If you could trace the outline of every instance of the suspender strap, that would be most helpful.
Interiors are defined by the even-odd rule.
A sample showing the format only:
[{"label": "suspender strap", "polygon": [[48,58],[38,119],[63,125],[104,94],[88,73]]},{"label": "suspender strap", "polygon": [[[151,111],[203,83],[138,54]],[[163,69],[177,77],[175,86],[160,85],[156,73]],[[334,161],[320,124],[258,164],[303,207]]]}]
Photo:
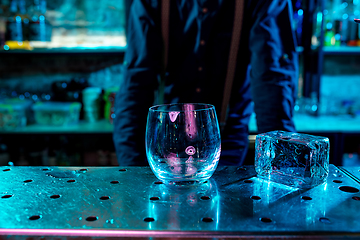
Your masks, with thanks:
[{"label": "suspender strap", "polygon": [[162,17],[161,22],[162,32],[162,36],[164,43],[164,60],[163,58],[164,64],[164,70],[165,72],[168,61],[168,57],[169,41],[169,20],[170,4],[170,0],[162,0],[161,3],[162,4],[161,9],[161,13]]},{"label": "suspender strap", "polygon": [[235,0],[235,9],[232,38],[231,41],[227,72],[225,82],[221,111],[220,120],[220,126],[223,131],[227,120],[229,100],[230,100],[232,86],[235,74],[238,51],[240,43],[242,24],[243,20],[244,4],[244,0]]},{"label": "suspender strap", "polygon": [[163,104],[164,102],[164,90],[165,86],[166,70],[168,62],[169,37],[169,20],[170,4],[170,0],[162,0],[161,3],[161,29],[163,42],[164,46],[163,51],[163,68],[160,77],[157,100],[158,105],[159,104]]}]

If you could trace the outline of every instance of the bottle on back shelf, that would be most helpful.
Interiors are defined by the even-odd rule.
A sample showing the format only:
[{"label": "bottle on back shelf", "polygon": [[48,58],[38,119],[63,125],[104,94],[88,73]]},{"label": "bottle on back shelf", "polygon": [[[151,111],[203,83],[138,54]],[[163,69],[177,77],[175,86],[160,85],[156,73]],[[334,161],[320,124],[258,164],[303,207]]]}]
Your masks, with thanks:
[{"label": "bottle on back shelf", "polygon": [[23,41],[28,41],[29,39],[28,29],[29,27],[29,20],[30,18],[27,12],[26,5],[26,1],[24,0],[18,0],[19,16],[21,17],[22,25],[23,37]]},{"label": "bottle on back shelf", "polygon": [[9,14],[9,15],[6,22],[6,36],[5,34],[6,41],[23,41],[23,34],[21,18],[18,14],[18,7],[17,2],[16,0],[12,0],[10,5]]},{"label": "bottle on back shelf", "polygon": [[29,32],[30,36],[29,34],[30,41],[34,42],[46,42],[51,41],[51,34],[52,30],[51,26],[47,20],[45,15],[46,11],[46,4],[47,4],[46,0],[34,0],[33,10],[30,22]]},{"label": "bottle on back shelf", "polygon": [[26,11],[25,0],[12,0],[10,6],[9,15],[6,22],[5,43],[4,48],[5,50],[14,49],[24,49],[31,50],[31,46],[29,44],[27,37],[27,29],[29,22],[28,15],[27,17]]},{"label": "bottle on back shelf", "polygon": [[2,47],[3,46],[5,42],[5,38],[6,22],[7,10],[9,4],[8,4],[7,0],[0,0],[0,47]]}]

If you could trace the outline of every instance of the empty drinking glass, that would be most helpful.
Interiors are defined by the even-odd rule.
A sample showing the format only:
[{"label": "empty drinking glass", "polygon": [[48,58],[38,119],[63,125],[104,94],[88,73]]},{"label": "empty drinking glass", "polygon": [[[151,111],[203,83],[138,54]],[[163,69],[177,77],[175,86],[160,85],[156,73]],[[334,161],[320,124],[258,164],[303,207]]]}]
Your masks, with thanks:
[{"label": "empty drinking glass", "polygon": [[186,185],[203,182],[210,178],[216,169],[220,157],[221,149],[221,141],[219,127],[214,105],[195,103],[177,104],[169,104],[154,106],[149,109],[146,131],[146,152],[149,164],[153,172],[157,178],[167,184],[178,185]]}]

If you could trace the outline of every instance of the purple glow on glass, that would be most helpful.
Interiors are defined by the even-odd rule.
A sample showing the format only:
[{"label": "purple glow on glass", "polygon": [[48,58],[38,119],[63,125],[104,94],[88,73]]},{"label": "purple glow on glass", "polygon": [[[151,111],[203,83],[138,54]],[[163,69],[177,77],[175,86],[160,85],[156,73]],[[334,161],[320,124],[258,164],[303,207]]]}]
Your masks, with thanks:
[{"label": "purple glow on glass", "polygon": [[[186,174],[190,175],[194,174],[197,170],[197,168],[191,163],[194,163],[194,160],[192,156],[189,156],[188,160],[185,162],[186,166]],[[194,151],[193,155],[195,153],[195,149],[194,147]]]},{"label": "purple glow on glass", "polygon": [[175,122],[177,118],[177,116],[178,116],[180,112],[169,112],[169,115],[171,122]]},{"label": "purple glow on glass", "polygon": [[170,153],[170,154],[166,156],[166,158],[168,162],[168,164],[172,172],[176,173],[180,173],[181,171],[181,161],[179,157],[174,153]]},{"label": "purple glow on glass", "polygon": [[190,164],[188,163],[193,163],[194,161],[193,157],[191,155],[185,163]]},{"label": "purple glow on glass", "polygon": [[197,130],[195,122],[196,115],[195,108],[193,104],[187,104],[185,105],[184,106],[185,119],[186,127],[186,131],[188,138],[193,139],[197,137]]},{"label": "purple glow on glass", "polygon": [[190,175],[194,174],[197,170],[198,169],[194,166],[192,165],[194,164],[188,164],[186,168],[186,174]]},{"label": "purple glow on glass", "polygon": [[195,206],[195,205],[197,202],[197,195],[193,192],[191,192],[187,197],[187,203],[191,206]]},{"label": "purple glow on glass", "polygon": [[186,154],[190,155],[191,156],[195,154],[196,153],[196,149],[192,146],[188,146],[185,150]]}]

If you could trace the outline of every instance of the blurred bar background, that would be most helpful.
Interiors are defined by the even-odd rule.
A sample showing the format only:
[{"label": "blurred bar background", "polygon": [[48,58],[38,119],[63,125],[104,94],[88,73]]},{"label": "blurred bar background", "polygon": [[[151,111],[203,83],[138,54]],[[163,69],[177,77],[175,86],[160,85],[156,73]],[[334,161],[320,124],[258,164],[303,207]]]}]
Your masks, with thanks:
[{"label": "blurred bar background", "polygon": [[[121,87],[123,58],[126,47],[126,21],[131,0],[0,0],[0,165],[23,165],[94,166],[117,165],[116,157],[112,140],[113,101],[117,90]],[[330,163],[341,166],[360,166],[360,25],[353,22],[353,18],[360,18],[360,0],[293,0],[294,28],[297,37],[300,62],[297,103],[294,109],[296,127],[299,132],[319,135],[329,137],[331,144]],[[250,124],[250,147],[246,164],[254,164],[254,139],[257,130],[254,116]]]}]

